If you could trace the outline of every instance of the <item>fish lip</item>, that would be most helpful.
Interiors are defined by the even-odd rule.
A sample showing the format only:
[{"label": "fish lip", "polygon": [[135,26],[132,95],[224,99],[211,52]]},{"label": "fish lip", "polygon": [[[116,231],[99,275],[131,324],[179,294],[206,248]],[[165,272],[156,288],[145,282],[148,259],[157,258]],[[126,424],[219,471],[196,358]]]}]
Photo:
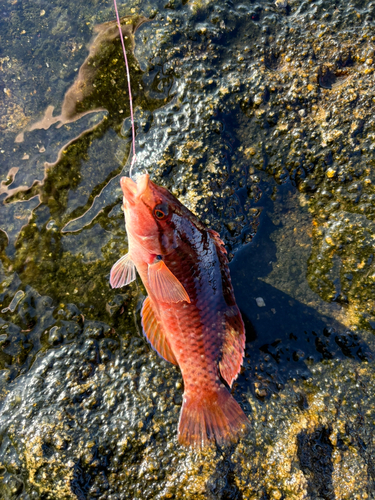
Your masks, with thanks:
[{"label": "fish lip", "polygon": [[146,173],[138,177],[137,182],[137,197],[139,198],[145,194],[149,187],[149,174]]},{"label": "fish lip", "polygon": [[131,204],[135,204],[142,197],[147,195],[149,184],[149,174],[144,174],[139,176],[136,182],[129,177],[121,177],[120,183],[123,193],[125,200],[131,203]]},{"label": "fish lip", "polygon": [[120,181],[120,185],[123,192],[124,201],[125,200],[133,204],[135,203],[137,194],[137,185],[131,178],[127,177],[121,177]]}]

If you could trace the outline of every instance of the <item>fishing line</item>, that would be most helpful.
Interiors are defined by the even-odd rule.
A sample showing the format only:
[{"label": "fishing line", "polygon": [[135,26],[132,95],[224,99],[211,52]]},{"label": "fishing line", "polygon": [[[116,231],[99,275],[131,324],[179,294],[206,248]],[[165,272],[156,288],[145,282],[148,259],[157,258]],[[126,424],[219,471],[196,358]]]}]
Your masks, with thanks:
[{"label": "fishing line", "polygon": [[133,111],[132,96],[131,90],[130,75],[129,67],[127,57],[123,35],[121,27],[121,24],[117,6],[116,0],[114,0],[114,4],[116,15],[119,32],[122,46],[125,63],[127,76],[128,87],[129,97],[130,110],[132,133],[132,143],[133,155],[129,171],[129,177],[132,178],[132,170],[134,165],[136,161],[135,138],[135,132]]}]

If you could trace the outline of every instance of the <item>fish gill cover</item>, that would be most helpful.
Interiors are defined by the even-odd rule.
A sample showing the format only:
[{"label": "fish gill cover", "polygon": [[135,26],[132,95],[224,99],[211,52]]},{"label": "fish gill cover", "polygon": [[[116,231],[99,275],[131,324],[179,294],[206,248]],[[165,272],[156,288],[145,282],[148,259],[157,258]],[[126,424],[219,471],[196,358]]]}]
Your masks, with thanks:
[{"label": "fish gill cover", "polygon": [[[230,449],[209,448],[200,456],[178,446],[175,438],[183,385],[178,371],[158,358],[138,333],[143,290],[136,283],[119,293],[109,288],[109,268],[126,249],[118,177],[126,171],[130,145],[129,106],[120,44],[117,37],[95,44],[102,31],[93,27],[115,22],[112,2],[99,1],[94,4],[64,0],[47,4],[41,1],[3,3],[0,10],[0,182],[1,316],[0,345],[0,489],[3,499],[241,498],[336,499],[371,498],[374,494],[374,293],[374,132],[375,2],[355,0],[330,2],[301,0],[249,2],[208,1],[118,2],[127,31],[140,165],[223,238],[229,252],[236,298],[245,319],[247,332],[246,361],[233,393],[252,423],[249,435]],[[64,116],[64,99],[81,82],[84,87],[74,110]],[[83,71],[90,61],[95,69],[89,76]]]}]

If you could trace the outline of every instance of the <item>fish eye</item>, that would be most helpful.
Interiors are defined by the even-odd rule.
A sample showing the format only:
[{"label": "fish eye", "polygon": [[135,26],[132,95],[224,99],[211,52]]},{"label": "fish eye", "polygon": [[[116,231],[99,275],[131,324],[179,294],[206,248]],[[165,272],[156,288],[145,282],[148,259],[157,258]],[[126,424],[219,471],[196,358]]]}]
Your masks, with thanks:
[{"label": "fish eye", "polygon": [[154,208],[154,214],[157,219],[161,220],[165,219],[168,215],[169,213],[169,209],[167,204],[163,203],[158,205]]}]

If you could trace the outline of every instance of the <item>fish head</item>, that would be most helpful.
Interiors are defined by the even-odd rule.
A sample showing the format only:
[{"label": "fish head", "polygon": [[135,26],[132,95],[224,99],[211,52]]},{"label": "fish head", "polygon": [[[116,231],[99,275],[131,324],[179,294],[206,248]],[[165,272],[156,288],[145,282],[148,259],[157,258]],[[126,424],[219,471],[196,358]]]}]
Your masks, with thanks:
[{"label": "fish head", "polygon": [[153,183],[150,179],[148,174],[143,174],[135,181],[128,177],[122,177],[120,182],[123,193],[123,202],[127,232],[133,239],[151,254],[160,255],[166,255],[173,251],[176,246],[176,233],[173,222],[173,217],[175,210],[180,204],[176,198],[166,189]]}]

